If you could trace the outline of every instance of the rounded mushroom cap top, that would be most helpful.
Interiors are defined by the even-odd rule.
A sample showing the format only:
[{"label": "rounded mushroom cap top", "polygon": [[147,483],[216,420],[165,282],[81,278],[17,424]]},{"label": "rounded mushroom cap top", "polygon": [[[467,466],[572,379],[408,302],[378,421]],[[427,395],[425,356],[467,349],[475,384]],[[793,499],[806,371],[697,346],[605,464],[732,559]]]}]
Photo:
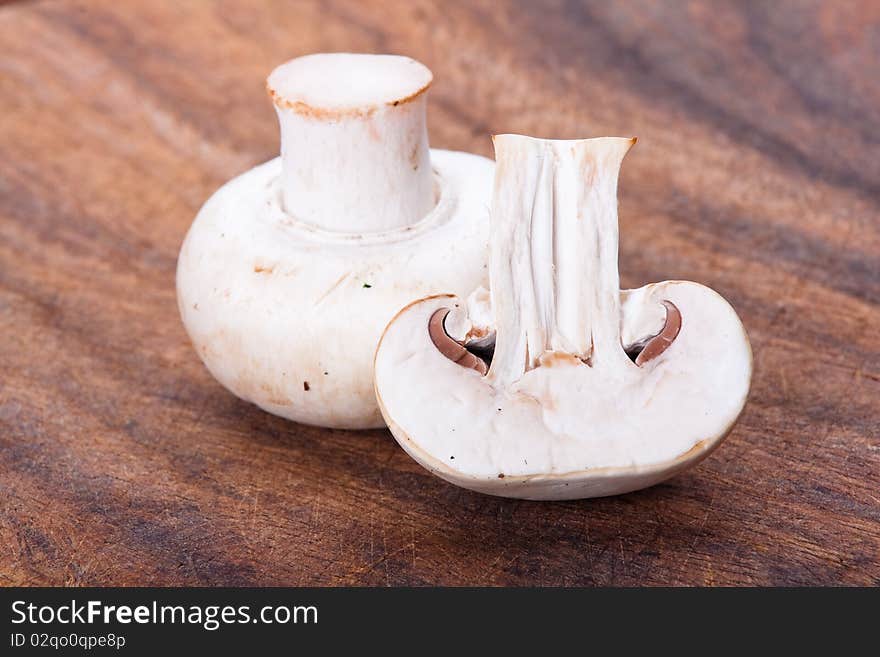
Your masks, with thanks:
[{"label": "rounded mushroom cap top", "polygon": [[342,113],[368,110],[385,105],[397,105],[418,96],[429,87],[432,81],[432,72],[418,61],[403,56],[343,53],[325,53],[299,57],[280,65],[268,76],[267,85],[269,92],[276,104],[293,108]]}]

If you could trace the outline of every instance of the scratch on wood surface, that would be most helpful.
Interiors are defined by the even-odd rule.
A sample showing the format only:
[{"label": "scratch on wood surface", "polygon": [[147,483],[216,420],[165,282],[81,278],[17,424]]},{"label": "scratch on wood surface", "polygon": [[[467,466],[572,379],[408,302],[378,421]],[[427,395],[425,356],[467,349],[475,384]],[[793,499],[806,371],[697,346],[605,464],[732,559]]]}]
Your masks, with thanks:
[{"label": "scratch on wood surface", "polygon": [[415,572],[416,566],[416,543],[415,526],[411,524],[410,528],[411,532],[412,561],[411,565],[413,569],[413,572]]},{"label": "scratch on wood surface", "polygon": [[[687,573],[687,565],[690,560],[696,553],[696,548],[699,541],[702,538],[707,522],[714,507],[718,488],[715,487],[709,501],[704,514],[691,543],[690,548],[686,554],[681,570]],[[711,554],[707,553],[705,555],[707,563],[711,563]]]},{"label": "scratch on wood surface", "polygon": [[374,514],[371,512],[369,516],[369,558],[372,560],[374,557],[375,552],[374,529]]},{"label": "scratch on wood surface", "polygon": [[585,537],[587,542],[587,554],[591,573],[596,573],[593,551],[593,546],[590,534],[590,528],[589,521],[585,516],[583,520]]},{"label": "scratch on wood surface", "polygon": [[201,578],[190,553],[187,552],[185,555],[186,562],[193,576],[197,582],[201,582]]},{"label": "scratch on wood surface", "polygon": [[[385,525],[383,523],[381,527],[381,532],[383,551],[383,555],[380,562],[384,565],[385,581],[385,585],[390,587],[390,576],[389,563],[388,559],[391,555],[388,553],[387,536]],[[398,553],[404,550],[406,548],[399,548],[394,554]]]},{"label": "scratch on wood surface", "polygon": [[348,571],[343,579],[346,579],[353,575],[362,575],[372,571],[380,566],[384,566],[385,583],[386,587],[391,585],[390,574],[388,567],[389,561],[395,556],[412,551],[412,544],[408,544],[389,552],[385,552],[378,558],[365,565],[356,567]]},{"label": "scratch on wood surface", "polygon": [[256,529],[257,519],[258,499],[259,495],[256,491],[253,496],[253,507],[251,515],[251,532],[255,533]]}]

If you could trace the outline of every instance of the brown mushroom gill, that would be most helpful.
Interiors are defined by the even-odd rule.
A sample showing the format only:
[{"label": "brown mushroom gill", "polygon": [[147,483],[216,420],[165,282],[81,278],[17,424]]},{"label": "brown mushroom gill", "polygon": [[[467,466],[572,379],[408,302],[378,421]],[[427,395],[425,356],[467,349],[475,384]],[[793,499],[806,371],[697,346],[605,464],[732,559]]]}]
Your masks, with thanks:
[{"label": "brown mushroom gill", "polygon": [[[482,350],[479,355],[465,345],[449,336],[445,329],[444,322],[450,311],[447,307],[434,312],[429,321],[428,331],[434,346],[447,358],[460,365],[474,370],[485,376],[491,363],[492,349]],[[657,358],[669,348],[680,332],[682,323],[681,313],[671,301],[663,300],[666,311],[665,324],[659,333],[639,340],[625,351],[632,361],[640,367]]]},{"label": "brown mushroom gill", "polygon": [[637,366],[641,366],[660,356],[673,342],[680,332],[682,322],[681,313],[671,301],[665,300],[663,304],[666,308],[666,317],[664,326],[658,334],[639,341],[626,352]]},{"label": "brown mushroom gill", "polygon": [[444,322],[450,310],[442,307],[432,314],[429,320],[428,331],[433,344],[445,357],[462,366],[473,369],[483,375],[487,374],[488,368],[486,362],[471,352],[463,345],[449,336],[444,327]]}]

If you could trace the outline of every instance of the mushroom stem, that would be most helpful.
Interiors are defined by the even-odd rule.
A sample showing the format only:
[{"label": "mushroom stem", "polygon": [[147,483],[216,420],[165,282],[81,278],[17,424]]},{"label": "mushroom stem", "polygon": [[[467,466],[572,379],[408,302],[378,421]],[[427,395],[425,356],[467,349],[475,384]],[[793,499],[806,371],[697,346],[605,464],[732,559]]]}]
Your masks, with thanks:
[{"label": "mushroom stem", "polygon": [[426,91],[433,79],[428,68],[407,57],[337,53],[312,55],[291,60],[275,69],[266,82],[280,123],[282,168],[281,181],[282,200],[285,211],[299,220],[325,230],[349,233],[379,232],[412,225],[429,213],[436,203],[426,126]]},{"label": "mushroom stem", "polygon": [[491,225],[490,277],[497,332],[495,351],[488,377],[497,386],[507,386],[538,365],[542,353],[563,352],[576,356],[596,368],[627,359],[620,342],[620,305],[618,268],[617,181],[622,160],[636,139],[606,138],[568,141],[536,139],[518,135],[499,135],[494,138],[497,164]]}]

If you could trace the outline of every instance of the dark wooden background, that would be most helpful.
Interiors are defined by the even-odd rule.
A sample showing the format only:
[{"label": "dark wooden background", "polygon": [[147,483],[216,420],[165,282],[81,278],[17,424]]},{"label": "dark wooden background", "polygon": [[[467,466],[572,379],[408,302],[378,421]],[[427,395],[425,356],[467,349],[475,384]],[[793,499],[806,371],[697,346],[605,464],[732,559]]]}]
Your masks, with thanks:
[{"label": "dark wooden background", "polygon": [[[20,2],[0,6],[0,584],[339,585],[879,584],[880,576],[880,5],[876,2],[444,2]],[[187,340],[176,310],[174,279],[178,247],[199,206],[221,183],[278,152],[275,117],[264,91],[264,78],[275,65],[297,54],[341,50],[405,53],[424,61],[435,73],[429,118],[433,145],[491,155],[490,133],[513,131],[543,136],[638,135],[641,140],[624,165],[621,194],[621,278],[628,287],[673,277],[709,284],[733,302],[749,331],[756,358],[750,403],[727,443],[696,469],[650,490],[605,500],[540,504],[491,498],[454,488],[420,469],[383,430],[361,433],[308,428],[280,420],[234,398],[212,380]]]}]

